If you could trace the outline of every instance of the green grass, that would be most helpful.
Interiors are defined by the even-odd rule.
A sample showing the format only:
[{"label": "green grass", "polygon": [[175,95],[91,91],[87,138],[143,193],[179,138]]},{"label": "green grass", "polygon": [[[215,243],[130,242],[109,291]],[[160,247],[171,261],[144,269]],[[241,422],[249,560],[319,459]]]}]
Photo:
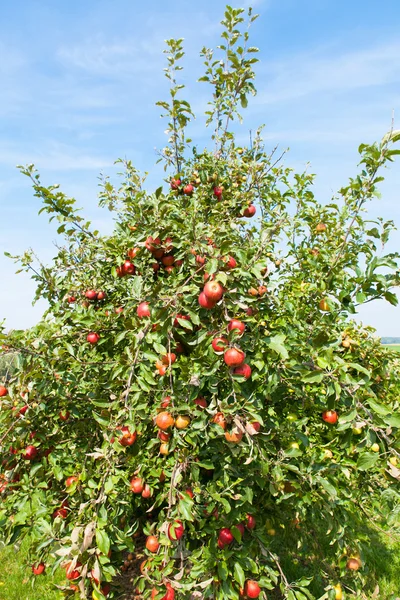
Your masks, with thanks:
[{"label": "green grass", "polygon": [[390,350],[391,350],[395,351],[400,352],[400,344],[385,344],[384,347]]},{"label": "green grass", "polygon": [[53,578],[50,574],[35,577],[32,582],[31,574],[32,575],[28,560],[27,544],[24,542],[17,552],[14,547],[0,548],[0,600],[59,600],[61,596],[59,591],[54,588],[54,583],[61,584],[65,583],[65,578],[60,570],[58,577]]}]

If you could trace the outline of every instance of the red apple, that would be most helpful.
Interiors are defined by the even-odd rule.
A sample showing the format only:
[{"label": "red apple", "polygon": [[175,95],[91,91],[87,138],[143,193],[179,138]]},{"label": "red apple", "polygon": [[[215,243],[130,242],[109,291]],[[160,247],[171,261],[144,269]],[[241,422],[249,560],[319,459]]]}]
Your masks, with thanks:
[{"label": "red apple", "polygon": [[87,290],[85,293],[85,297],[90,300],[96,300],[97,298],[97,292],[94,290]]},{"label": "red apple", "polygon": [[124,426],[120,428],[120,429],[123,435],[122,436],[119,440],[120,444],[125,447],[130,446],[134,444],[137,438],[137,433],[134,431],[135,432],[131,432],[129,428],[130,427]]},{"label": "red apple", "polygon": [[247,529],[252,530],[255,528],[256,524],[256,520],[254,516],[253,515],[247,514],[247,516],[246,525]]},{"label": "red apple", "polygon": [[218,200],[222,197],[223,191],[221,187],[219,186],[215,186],[213,190],[214,195]]},{"label": "red apple", "polygon": [[151,312],[149,306],[149,302],[141,302],[138,306],[136,311],[139,318],[144,318],[149,317],[151,316]]},{"label": "red apple", "polygon": [[184,531],[184,527],[182,521],[180,520],[175,520],[173,523],[169,524],[168,529],[168,536],[171,541],[176,541],[180,540],[183,535]]},{"label": "red apple", "polygon": [[92,344],[97,344],[100,338],[100,336],[98,333],[94,332],[90,332],[87,336],[87,341]]},{"label": "red apple", "polygon": [[32,565],[32,573],[37,576],[40,575],[44,574],[45,570],[45,564],[42,562],[36,565]]},{"label": "red apple", "polygon": [[147,484],[145,484],[144,487],[142,494],[141,494],[143,498],[150,498],[152,494],[150,486]]},{"label": "red apple", "polygon": [[60,420],[65,421],[67,421],[68,420],[70,416],[70,412],[68,410],[64,410],[59,412],[59,416]]},{"label": "red apple", "polygon": [[82,567],[81,563],[77,562],[74,568],[70,568],[72,567],[72,561],[67,563],[63,566],[66,572],[66,576],[68,580],[74,580],[79,578],[80,576],[80,571],[78,570]]},{"label": "red apple", "polygon": [[163,256],[161,260],[162,264],[166,267],[174,265],[175,260],[174,257],[175,256]]},{"label": "red apple", "polygon": [[68,515],[67,508],[63,507],[62,507],[55,510],[52,515],[53,519],[59,517],[63,519],[66,519]]},{"label": "red apple", "polygon": [[249,599],[253,599],[258,598],[261,592],[261,589],[259,585],[256,581],[252,580],[246,580],[244,588],[244,592],[247,598]]},{"label": "red apple", "polygon": [[139,251],[139,248],[137,247],[135,247],[128,250],[127,253],[128,258],[133,259],[136,257]]},{"label": "red apple", "polygon": [[123,268],[123,272],[126,274],[134,274],[136,269],[134,265],[131,261],[127,260],[125,261],[124,262],[122,268]]},{"label": "red apple", "polygon": [[245,378],[245,379],[249,379],[251,376],[252,372],[251,367],[247,364],[245,363],[233,369],[232,373],[235,375],[241,376]]},{"label": "red apple", "polygon": [[224,352],[228,343],[227,339],[223,337],[215,337],[212,341],[212,347],[215,353],[220,353]]},{"label": "red apple", "polygon": [[206,295],[204,292],[201,292],[198,298],[198,302],[201,307],[206,309],[210,309],[214,308],[216,303],[213,301],[208,297]]},{"label": "red apple", "polygon": [[170,181],[170,185],[171,189],[175,190],[179,189],[179,187],[181,184],[181,180],[179,179],[173,179]]},{"label": "red apple", "polygon": [[236,319],[232,319],[228,324],[228,331],[232,331],[235,330],[242,334],[244,333],[246,327],[244,323],[241,321]]},{"label": "red apple", "polygon": [[256,212],[256,206],[253,204],[251,204],[244,210],[243,215],[243,216],[249,218],[253,216]]},{"label": "red apple", "polygon": [[22,417],[26,413],[29,407],[30,406],[27,405],[23,406],[19,411],[19,413]]},{"label": "red apple", "polygon": [[230,367],[237,367],[243,364],[245,359],[245,353],[241,350],[237,348],[230,348],[224,352],[224,360],[226,364]]},{"label": "red apple", "polygon": [[194,402],[196,405],[202,408],[206,408],[208,406],[207,403],[206,399],[203,397],[199,397],[195,399]]},{"label": "red apple", "polygon": [[26,460],[34,460],[38,453],[38,449],[34,446],[32,445],[28,445],[25,449],[25,450],[22,456]]},{"label": "red apple", "polygon": [[206,263],[206,259],[205,257],[200,255],[196,255],[196,259],[195,259],[197,264],[201,266],[202,266]]},{"label": "red apple", "polygon": [[106,297],[106,293],[103,291],[99,291],[97,294],[97,300],[100,301],[104,300]]},{"label": "red apple", "polygon": [[223,257],[222,261],[223,260],[225,264],[225,270],[230,270],[236,267],[237,265],[237,263],[235,259],[231,256],[226,256],[228,257]]},{"label": "red apple", "polygon": [[219,282],[215,281],[208,281],[205,285],[203,291],[204,293],[210,300],[214,302],[218,302],[222,297],[224,291],[222,286]]},{"label": "red apple", "polygon": [[70,303],[74,303],[76,301],[76,297],[74,296],[68,296],[67,298],[67,302]]},{"label": "red apple", "polygon": [[167,353],[166,355],[162,356],[162,358],[161,359],[163,364],[168,366],[176,362],[176,354],[172,353]]},{"label": "red apple", "polygon": [[67,478],[65,483],[67,488],[71,486],[73,483],[78,482],[79,478],[76,476],[71,476]]},{"label": "red apple", "polygon": [[338,413],[334,410],[328,410],[322,413],[322,419],[326,422],[330,424],[336,424],[338,420]]},{"label": "red apple", "polygon": [[188,184],[183,187],[183,193],[186,195],[190,195],[192,194],[194,190],[194,186],[190,184]]},{"label": "red apple", "polygon": [[133,493],[138,494],[142,494],[142,493],[144,489],[144,481],[140,478],[136,477],[131,479],[130,484],[130,488]]},{"label": "red apple", "polygon": [[228,545],[234,541],[234,537],[230,529],[228,528],[224,528],[219,531],[218,538],[218,540],[221,544],[226,545]]}]

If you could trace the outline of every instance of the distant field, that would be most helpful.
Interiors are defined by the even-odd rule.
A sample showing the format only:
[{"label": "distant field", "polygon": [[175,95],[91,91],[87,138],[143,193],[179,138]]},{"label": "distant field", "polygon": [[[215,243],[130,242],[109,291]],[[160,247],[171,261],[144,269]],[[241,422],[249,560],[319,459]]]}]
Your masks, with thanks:
[{"label": "distant field", "polygon": [[400,344],[385,344],[384,347],[395,351],[400,352]]}]

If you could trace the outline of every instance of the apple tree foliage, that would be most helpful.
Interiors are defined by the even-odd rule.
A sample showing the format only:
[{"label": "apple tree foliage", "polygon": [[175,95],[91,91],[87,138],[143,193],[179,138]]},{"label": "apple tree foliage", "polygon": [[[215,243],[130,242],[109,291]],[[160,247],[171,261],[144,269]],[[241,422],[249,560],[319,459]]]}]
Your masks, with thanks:
[{"label": "apple tree foliage", "polygon": [[[119,187],[103,179],[99,204],[114,213],[114,234],[105,237],[93,229],[58,186],[44,186],[32,164],[22,169],[42,203],[42,211],[58,222],[57,255],[50,266],[38,265],[31,250],[16,259],[37,283],[36,298],[48,300],[48,311],[34,328],[2,334],[2,354],[13,357],[14,370],[5,372],[0,389],[0,527],[2,539],[8,545],[30,538],[32,565],[66,569],[65,596],[119,597],[114,581],[127,552],[143,551],[148,556],[134,585],[143,598],[236,600],[240,597],[303,599],[341,597],[342,590],[362,590],[369,570],[362,553],[369,533],[361,526],[381,517],[389,528],[398,523],[400,461],[399,364],[368,329],[351,320],[359,305],[379,299],[397,304],[393,288],[400,283],[398,255],[383,252],[394,223],[366,220],[366,206],[377,196],[383,168],[400,152],[392,148],[400,134],[392,130],[380,143],[360,146],[360,172],[325,205],[313,195],[313,174],[296,172],[284,165],[281,154],[264,150],[260,128],[245,147],[236,145],[233,125],[253,93],[257,49],[249,45],[244,11],[226,7],[219,55],[204,47],[205,81],[214,90],[207,111],[207,125],[212,128],[212,150],[200,149],[187,137],[186,128],[193,116],[189,103],[180,99],[179,70],[184,53],[181,40],[167,40],[167,77],[170,82],[170,100],[159,103],[168,121],[168,145],[158,154],[167,172],[165,183],[150,193],[144,187],[145,179],[129,161],[121,161],[124,170]],[[297,580],[286,575],[283,564],[296,563]],[[308,575],[309,562],[317,563],[319,575],[314,583]],[[328,542],[322,554],[316,532],[325,531]]]}]

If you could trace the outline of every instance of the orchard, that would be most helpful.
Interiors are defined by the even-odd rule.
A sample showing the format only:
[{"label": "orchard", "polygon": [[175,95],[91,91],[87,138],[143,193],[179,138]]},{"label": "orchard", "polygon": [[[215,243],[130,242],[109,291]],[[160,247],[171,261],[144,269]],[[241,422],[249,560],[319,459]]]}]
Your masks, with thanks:
[{"label": "orchard", "polygon": [[[222,41],[216,53],[204,47],[205,81],[213,89],[206,117],[212,136],[212,150],[200,149],[187,137],[186,128],[193,116],[178,79],[184,54],[181,40],[168,40],[166,75],[171,84],[169,101],[158,102],[168,122],[168,143],[159,154],[167,175],[154,192],[145,190],[145,179],[129,161],[120,161],[124,169],[120,186],[103,179],[99,204],[113,212],[115,231],[108,238],[95,231],[57,185],[45,187],[32,164],[20,169],[32,180],[35,196],[43,201],[41,211],[58,221],[59,250],[51,266],[36,264],[31,251],[13,259],[37,281],[37,297],[48,301],[48,311],[34,328],[2,334],[2,354],[17,353],[17,369],[0,382],[0,532],[6,545],[29,539],[32,577],[43,577],[64,569],[66,582],[58,588],[67,598],[121,598],[116,579],[127,556],[145,555],[129,597],[161,599],[337,599],[355,597],[368,583],[368,565],[364,553],[370,542],[366,523],[376,520],[393,528],[398,523],[400,465],[399,365],[367,328],[357,325],[353,319],[359,305],[379,299],[397,303],[393,288],[400,284],[398,255],[382,252],[394,223],[366,219],[367,204],[377,196],[383,168],[400,152],[392,147],[400,138],[400,132],[390,131],[380,143],[360,146],[360,172],[327,204],[321,204],[313,194],[313,174],[291,171],[277,151],[265,151],[259,129],[245,147],[235,144],[235,124],[253,93],[257,49],[249,45],[248,26],[257,16],[227,7],[222,24]],[[288,575],[283,565],[296,564],[296,579]],[[316,563],[318,577],[308,577],[310,563]],[[323,530],[325,541],[322,551],[318,535]]]}]

